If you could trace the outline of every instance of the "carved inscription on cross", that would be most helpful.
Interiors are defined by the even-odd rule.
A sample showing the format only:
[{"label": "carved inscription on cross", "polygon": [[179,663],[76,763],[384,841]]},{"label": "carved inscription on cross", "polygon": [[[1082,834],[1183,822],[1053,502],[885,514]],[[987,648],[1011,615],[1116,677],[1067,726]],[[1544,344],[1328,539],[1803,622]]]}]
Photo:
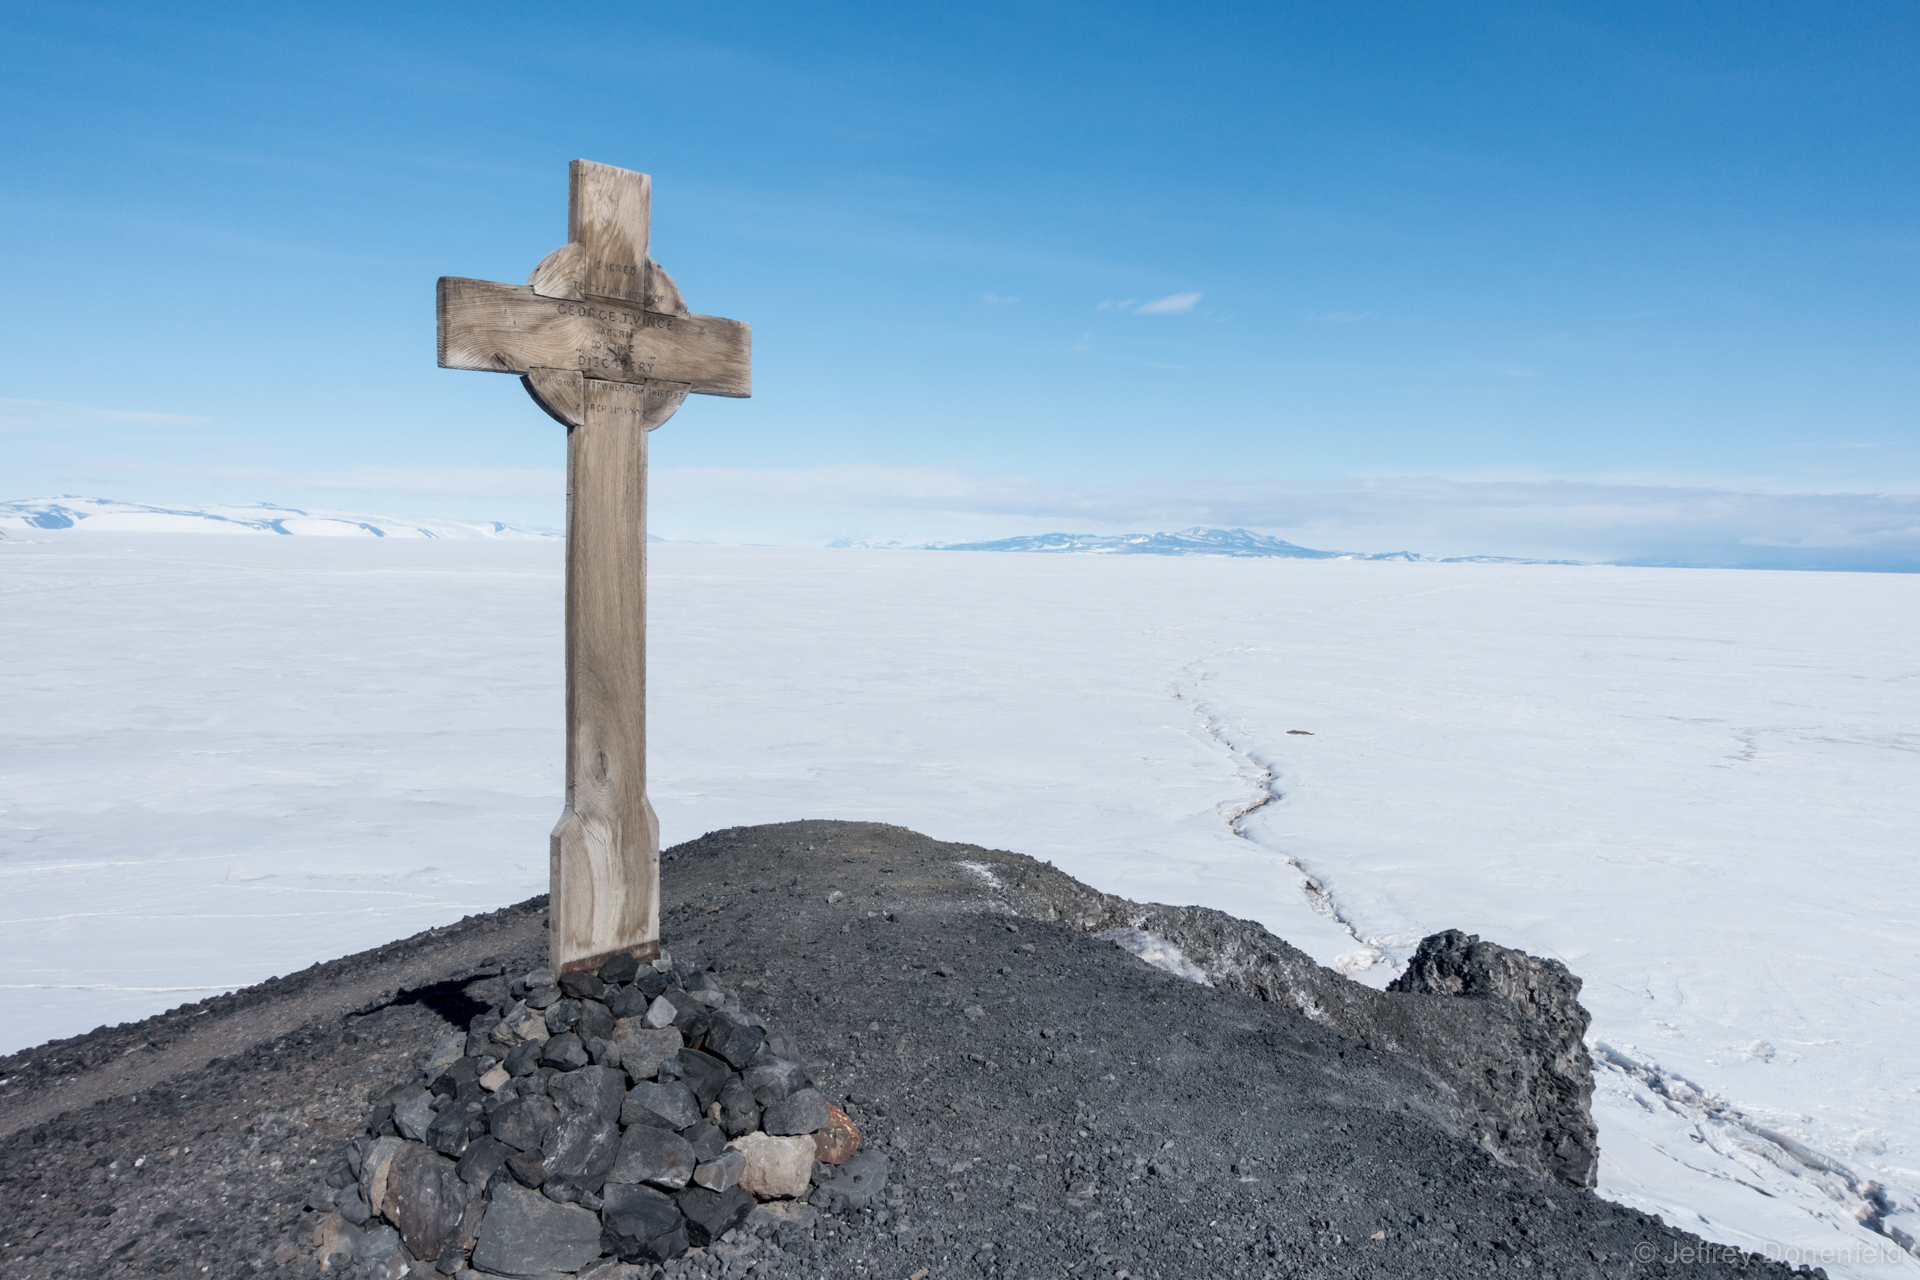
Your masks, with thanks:
[{"label": "carved inscription on cross", "polygon": [[669,419],[689,393],[742,397],[750,395],[750,327],[742,322],[689,313],[672,278],[649,257],[650,177],[578,159],[571,164],[568,242],[538,264],[525,287],[445,276],[438,282],[438,342],[440,367],[518,374],[535,402],[569,429],[566,606],[566,803],[550,842],[549,965],[557,972],[594,968],[613,955],[658,956],[658,822],[645,795],[646,434]]}]

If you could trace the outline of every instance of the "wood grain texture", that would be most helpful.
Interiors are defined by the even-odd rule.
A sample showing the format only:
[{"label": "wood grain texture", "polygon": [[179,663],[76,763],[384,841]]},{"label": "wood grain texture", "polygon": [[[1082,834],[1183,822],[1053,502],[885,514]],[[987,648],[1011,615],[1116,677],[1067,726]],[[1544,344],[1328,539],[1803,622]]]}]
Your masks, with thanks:
[{"label": "wood grain texture", "polygon": [[658,955],[658,823],[645,794],[646,436],[675,413],[690,392],[746,398],[751,392],[751,329],[741,322],[689,313],[673,278],[648,256],[651,187],[648,175],[576,159],[570,169],[568,243],[541,260],[523,286],[452,277],[437,282],[438,360],[440,367],[517,374],[536,405],[568,428],[568,529],[566,599],[567,729],[566,804],[550,838],[550,965],[558,972],[596,967],[613,954]]},{"label": "wood grain texture", "polygon": [[751,327],[741,322],[706,315],[663,315],[603,298],[567,299],[538,296],[530,287],[444,276],[438,282],[438,354],[440,367],[521,374],[536,368],[575,368],[591,379],[633,383],[654,380],[685,382],[700,394],[745,397],[751,394]]},{"label": "wood grain texture", "polygon": [[656,313],[679,316],[687,316],[689,312],[680,289],[663,266],[649,259],[649,280],[645,309]]},{"label": "wood grain texture", "polygon": [[650,175],[578,159],[571,161],[568,242],[583,246],[579,296],[618,299],[644,307],[648,281],[647,263],[650,228]]},{"label": "wood grain texture", "polygon": [[584,380],[577,370],[534,369],[522,376],[522,385],[538,406],[561,424],[570,428],[582,425],[584,418]]},{"label": "wood grain texture", "polygon": [[[658,825],[645,794],[646,447],[648,431],[664,422],[685,401],[686,388],[580,379],[581,424],[569,430],[566,616],[566,806],[550,840],[550,966],[557,972],[595,966],[614,952],[645,953],[658,947]],[[531,375],[546,392],[563,399],[564,370]]]},{"label": "wood grain texture", "polygon": [[569,242],[542,259],[529,276],[527,286],[537,295],[554,298],[578,299],[583,297],[581,278],[585,256],[585,246]]}]

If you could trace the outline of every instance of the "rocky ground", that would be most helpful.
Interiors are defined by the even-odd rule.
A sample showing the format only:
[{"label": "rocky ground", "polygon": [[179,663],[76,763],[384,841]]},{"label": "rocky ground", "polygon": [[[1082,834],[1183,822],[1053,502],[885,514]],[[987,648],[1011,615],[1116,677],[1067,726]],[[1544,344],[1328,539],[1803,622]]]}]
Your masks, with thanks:
[{"label": "rocky ground", "polygon": [[[1155,917],[1221,985],[1205,988],[1152,967],[1087,932],[1119,908],[1031,860],[871,824],[812,822],[716,833],[665,856],[663,938],[677,957],[697,960],[795,1042],[811,1077],[850,1112],[891,1168],[880,1202],[865,1210],[763,1219],[669,1265],[668,1276],[1104,1276],[1606,1276],[1788,1274],[1786,1267],[1707,1244],[1580,1189],[1578,1124],[1569,1119],[1564,1049],[1522,1052],[1516,1082],[1470,1097],[1450,1064],[1468,1028],[1499,1035],[1511,996],[1501,990],[1498,1019],[1450,1021],[1443,996],[1330,993],[1348,1013],[1280,996],[1272,975],[1299,962],[1254,927],[1223,943],[1223,916]],[[503,978],[544,961],[543,906],[538,900],[151,1019],[0,1058],[0,1273],[9,1276],[319,1276],[314,1190],[379,1098],[422,1068],[435,1045],[488,1006]],[[1510,1104],[1535,1127],[1500,1159],[1497,1110]],[[1345,981],[1322,970],[1299,974],[1292,988]]]}]

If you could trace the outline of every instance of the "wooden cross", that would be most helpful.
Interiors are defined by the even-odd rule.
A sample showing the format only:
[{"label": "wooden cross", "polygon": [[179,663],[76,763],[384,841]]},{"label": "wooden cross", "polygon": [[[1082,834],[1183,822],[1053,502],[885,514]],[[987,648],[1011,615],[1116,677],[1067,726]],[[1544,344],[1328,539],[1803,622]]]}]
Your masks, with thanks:
[{"label": "wooden cross", "polygon": [[577,159],[571,164],[568,242],[537,264],[525,287],[445,276],[438,281],[438,363],[445,368],[519,374],[534,402],[569,429],[566,579],[566,802],[550,844],[549,964],[556,973],[595,968],[616,954],[658,957],[658,823],[645,792],[646,433],[666,422],[690,393],[743,397],[750,395],[750,327],[742,322],[689,313],[671,277],[649,257],[650,179],[648,175]]}]

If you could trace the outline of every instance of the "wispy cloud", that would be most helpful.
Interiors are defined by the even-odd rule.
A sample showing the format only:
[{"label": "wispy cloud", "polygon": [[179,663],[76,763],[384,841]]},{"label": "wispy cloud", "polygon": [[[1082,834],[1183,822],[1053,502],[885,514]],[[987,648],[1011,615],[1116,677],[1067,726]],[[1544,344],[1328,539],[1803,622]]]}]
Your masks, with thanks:
[{"label": "wispy cloud", "polygon": [[288,483],[315,489],[367,492],[389,492],[476,497],[529,498],[557,498],[565,495],[565,471],[558,468],[498,469],[437,467],[400,468],[363,466],[328,472],[290,473]]},{"label": "wispy cloud", "polygon": [[118,409],[68,402],[15,398],[0,398],[0,430],[58,430],[105,427],[203,426],[215,421],[209,417],[145,410]]},{"label": "wispy cloud", "polygon": [[1105,300],[1096,305],[1096,310],[1107,310],[1132,313],[1138,315],[1167,314],[1185,313],[1191,311],[1204,295],[1198,291],[1171,294],[1158,299],[1144,302],[1131,298],[1120,300]]},{"label": "wispy cloud", "polygon": [[296,471],[268,468],[95,461],[89,465],[92,471],[201,480],[227,487],[241,487],[280,492],[291,490],[368,493],[389,493],[458,497],[551,500],[565,497],[565,472],[561,469],[510,469],[360,466],[327,471]]},{"label": "wispy cloud", "polygon": [[1153,301],[1140,304],[1135,310],[1135,314],[1170,314],[1190,312],[1203,296],[1200,291],[1176,293]]}]

